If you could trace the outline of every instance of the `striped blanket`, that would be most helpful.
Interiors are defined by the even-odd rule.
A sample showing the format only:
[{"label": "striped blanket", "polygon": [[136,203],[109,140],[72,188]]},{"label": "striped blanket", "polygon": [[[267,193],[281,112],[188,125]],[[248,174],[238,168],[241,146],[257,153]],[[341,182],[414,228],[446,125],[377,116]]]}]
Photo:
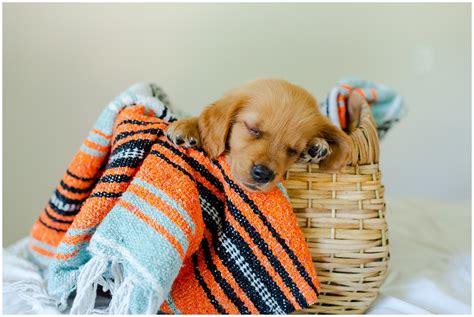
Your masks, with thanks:
[{"label": "striped blanket", "polygon": [[399,93],[392,88],[383,84],[356,78],[347,78],[341,80],[333,87],[328,95],[320,105],[321,113],[329,117],[334,124],[345,130],[348,124],[347,119],[347,115],[349,103],[349,98],[353,92],[358,94],[367,100],[376,124],[379,140],[383,139],[388,131],[406,114],[406,109],[403,99]]},{"label": "striped blanket", "polygon": [[46,206],[32,228],[29,258],[43,269],[47,277],[48,297],[63,310],[84,314],[99,312],[96,306],[98,290],[110,294],[111,299],[101,312],[113,314],[144,313],[283,314],[306,307],[316,302],[320,286],[309,252],[290,205],[284,188],[280,183],[273,191],[266,193],[247,192],[235,182],[223,157],[211,161],[201,149],[182,149],[170,143],[162,133],[175,118],[165,96],[156,85],[140,84],[132,87],[107,106],[75,156]]}]

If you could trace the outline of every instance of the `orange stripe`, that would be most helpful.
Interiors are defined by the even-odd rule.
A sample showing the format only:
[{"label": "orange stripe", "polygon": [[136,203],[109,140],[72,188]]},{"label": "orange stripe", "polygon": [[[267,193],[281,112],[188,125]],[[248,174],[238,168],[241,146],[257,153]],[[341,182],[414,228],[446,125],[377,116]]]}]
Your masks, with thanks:
[{"label": "orange stripe", "polygon": [[88,139],[85,139],[83,144],[90,148],[99,151],[104,152],[108,152],[110,148],[110,146],[103,146]]},{"label": "orange stripe", "polygon": [[132,176],[136,172],[136,168],[128,167],[116,167],[112,168],[109,168],[105,170],[102,176],[102,177],[106,175],[115,175],[124,174]]},{"label": "orange stripe", "polygon": [[144,188],[136,184],[131,184],[127,190],[128,192],[133,193],[147,202],[147,203],[156,208],[178,227],[184,230],[188,240],[192,240],[192,228],[188,224],[185,219],[180,213],[156,196]]},{"label": "orange stripe", "polygon": [[175,237],[168,232],[162,225],[158,224],[152,219],[146,215],[142,212],[136,207],[123,200],[119,200],[118,204],[124,207],[129,211],[136,216],[141,220],[154,229],[168,240],[171,244],[178,252],[182,260],[184,257],[184,251],[182,247]]},{"label": "orange stripe", "polygon": [[55,259],[66,260],[67,260],[73,257],[78,254],[81,249],[80,247],[79,249],[78,249],[71,253],[64,254],[60,253],[56,253],[54,256]]},{"label": "orange stripe", "polygon": [[165,300],[161,306],[160,309],[163,313],[172,315],[174,314],[172,310],[170,308],[166,300]]},{"label": "orange stripe", "polygon": [[344,84],[344,83],[340,85],[341,87],[345,89],[349,92],[352,92],[350,91],[354,88],[353,87],[347,84]]},{"label": "orange stripe", "polygon": [[191,314],[198,312],[201,314],[211,314],[215,315],[219,313],[217,311],[213,306],[197,280],[194,273],[194,266],[190,258],[188,257],[183,264],[178,276],[173,284],[171,293],[175,306],[184,314]]},{"label": "orange stripe", "polygon": [[364,91],[362,89],[358,88],[354,91],[358,93],[367,100],[367,96],[366,96]]},{"label": "orange stripe", "polygon": [[85,181],[78,179],[75,178],[66,173],[65,173],[62,178],[62,180],[67,186],[74,187],[80,189],[85,189],[91,186],[91,183],[95,180]]},{"label": "orange stripe", "polygon": [[35,245],[30,245],[30,249],[44,256],[52,258],[54,257],[54,253],[51,252],[47,250],[45,250]]},{"label": "orange stripe", "polygon": [[[107,158],[107,156],[99,157],[92,156],[86,153],[79,150],[74,157],[72,163],[68,167],[70,172],[80,177],[87,178],[95,178],[96,174]],[[84,182],[90,185],[93,180],[89,181]]]},{"label": "orange stripe", "polygon": [[111,135],[107,135],[101,131],[97,129],[93,128],[95,129],[92,129],[92,132],[98,135],[99,135],[104,138],[108,140],[109,140],[113,137]]},{"label": "orange stripe", "polygon": [[345,129],[347,127],[346,112],[346,107],[344,106],[338,106],[338,114],[340,121],[340,122],[342,129]]},{"label": "orange stripe", "polygon": [[76,245],[80,243],[85,241],[89,241],[92,237],[92,234],[88,233],[85,233],[85,234],[74,236],[67,234],[65,236],[61,242],[65,244],[72,245]]},{"label": "orange stripe", "polygon": [[[63,230],[67,230],[69,228],[70,224],[64,224],[56,222],[55,222],[48,217],[43,211],[40,216],[40,219],[49,226],[59,229]],[[51,230],[53,230],[52,228]]]},{"label": "orange stripe", "polygon": [[57,188],[58,192],[59,192],[64,196],[67,198],[72,199],[80,199],[87,198],[90,194],[90,192],[80,193],[74,193],[65,189],[60,185]]},{"label": "orange stripe", "polygon": [[372,101],[376,101],[378,97],[377,92],[375,88],[371,88],[370,90],[372,95]]},{"label": "orange stripe", "polygon": [[[181,172],[171,167],[160,158],[154,155],[149,155],[140,169],[148,172],[136,174],[138,177],[151,184],[159,184],[159,189],[181,206],[187,212],[194,222],[196,230],[192,238],[189,239],[190,243],[187,252],[188,255],[194,253],[199,247],[200,240],[194,237],[201,237],[205,226],[203,220],[202,211],[200,206],[199,197],[195,183]],[[164,150],[156,143],[152,149],[156,149],[166,157],[175,163],[180,164],[177,156],[168,151]],[[180,188],[187,188],[186,194],[176,188],[176,184],[180,184]],[[185,170],[190,168],[184,164],[182,166]],[[190,231],[185,233],[191,235]],[[190,174],[195,174],[191,170]]]},{"label": "orange stripe", "polygon": [[31,236],[35,239],[51,246],[52,246],[56,247],[64,236],[66,234],[63,232],[58,232],[45,227],[44,225],[39,222],[39,220],[36,220],[33,225],[31,232]]}]

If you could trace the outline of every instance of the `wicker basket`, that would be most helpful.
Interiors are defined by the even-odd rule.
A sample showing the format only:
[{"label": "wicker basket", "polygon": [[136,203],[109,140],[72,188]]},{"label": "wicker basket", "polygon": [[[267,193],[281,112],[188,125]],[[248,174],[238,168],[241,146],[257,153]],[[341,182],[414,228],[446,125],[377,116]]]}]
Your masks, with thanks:
[{"label": "wicker basket", "polygon": [[358,129],[351,134],[353,155],[351,163],[336,174],[320,172],[317,164],[295,164],[286,174],[286,184],[292,205],[311,252],[314,264],[321,281],[321,293],[317,304],[296,313],[349,314],[360,314],[365,312],[376,297],[380,287],[386,276],[389,257],[387,231],[387,225],[385,217],[384,187],[381,183],[381,173],[379,169],[379,146],[376,127],[366,103],[362,108],[360,125]]}]

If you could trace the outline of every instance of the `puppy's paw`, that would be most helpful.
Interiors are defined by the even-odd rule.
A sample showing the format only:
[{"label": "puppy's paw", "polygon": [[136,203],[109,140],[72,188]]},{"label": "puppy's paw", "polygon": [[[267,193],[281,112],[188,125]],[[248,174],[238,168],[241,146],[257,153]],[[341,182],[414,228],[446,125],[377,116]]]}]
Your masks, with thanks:
[{"label": "puppy's paw", "polygon": [[165,132],[166,135],[170,141],[179,146],[186,148],[190,148],[197,147],[201,146],[201,141],[199,131],[197,118],[191,118],[189,119],[184,119],[176,121],[170,124]]},{"label": "puppy's paw", "polygon": [[329,156],[331,149],[329,145],[325,139],[320,138],[316,138],[311,141],[307,147],[302,153],[299,158],[298,162],[307,163],[317,163]]}]

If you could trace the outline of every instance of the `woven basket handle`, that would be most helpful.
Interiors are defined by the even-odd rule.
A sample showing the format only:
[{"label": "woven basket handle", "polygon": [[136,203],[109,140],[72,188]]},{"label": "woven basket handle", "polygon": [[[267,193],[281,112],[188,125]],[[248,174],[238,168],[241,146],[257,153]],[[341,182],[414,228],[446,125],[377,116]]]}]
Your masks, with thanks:
[{"label": "woven basket handle", "polygon": [[365,100],[362,100],[363,104],[361,109],[360,124],[358,128],[350,134],[352,142],[351,146],[352,148],[352,156],[348,164],[352,166],[364,164],[373,164],[379,162],[379,153],[380,153],[378,136],[375,122],[372,116],[369,106]]}]

